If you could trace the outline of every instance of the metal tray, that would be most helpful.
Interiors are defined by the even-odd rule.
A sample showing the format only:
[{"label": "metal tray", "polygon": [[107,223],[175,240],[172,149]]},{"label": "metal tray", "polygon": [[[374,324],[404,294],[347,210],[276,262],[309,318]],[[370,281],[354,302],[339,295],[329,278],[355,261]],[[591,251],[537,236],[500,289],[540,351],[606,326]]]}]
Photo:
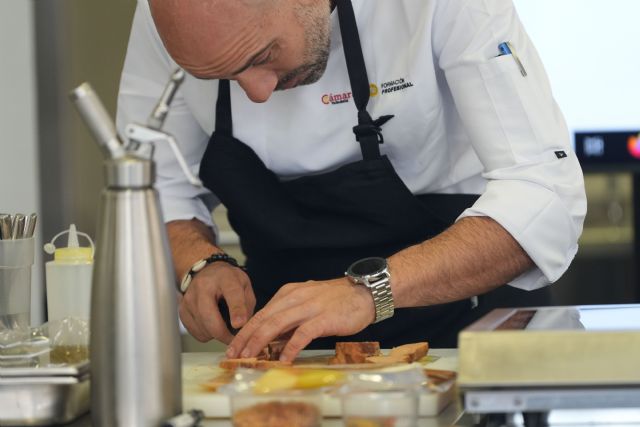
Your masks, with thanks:
[{"label": "metal tray", "polygon": [[90,406],[90,397],[89,366],[86,362],[80,365],[37,368],[4,368],[0,370],[0,426],[37,426],[68,423],[88,411]]}]

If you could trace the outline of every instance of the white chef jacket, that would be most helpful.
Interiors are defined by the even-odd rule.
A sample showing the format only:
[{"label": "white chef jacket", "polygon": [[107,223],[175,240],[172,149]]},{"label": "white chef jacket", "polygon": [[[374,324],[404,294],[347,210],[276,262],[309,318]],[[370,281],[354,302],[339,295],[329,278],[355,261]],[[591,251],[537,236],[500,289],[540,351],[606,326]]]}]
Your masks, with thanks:
[{"label": "white chef jacket", "polygon": [[[552,95],[544,68],[519,19],[511,0],[353,0],[372,94],[368,109],[374,118],[392,113],[396,117],[384,125],[382,154],[387,155],[401,179],[414,194],[439,193],[482,194],[478,201],[459,217],[489,216],[503,226],[521,245],[537,266],[509,284],[522,289],[536,289],[556,280],[564,273],[577,251],[577,245],[587,208],[582,172],[570,145],[567,127]],[[352,98],[336,12],[331,16],[332,34],[330,57],[325,75],[315,84],[275,93],[265,104],[252,103],[234,81],[231,85],[234,136],[250,146],[268,167],[284,180],[326,172],[362,158],[351,128],[357,123],[357,111]],[[121,133],[127,122],[144,122],[176,66],[164,48],[151,18],[147,0],[138,1],[119,91],[117,123]],[[175,136],[192,171],[198,173],[200,161],[215,124],[214,112],[218,82],[201,80],[188,76],[175,99],[164,129]],[[211,210],[219,203],[213,193],[188,183],[168,147],[157,145],[155,157],[158,167],[157,187],[166,221],[196,218],[211,225]],[[523,77],[512,55],[499,56],[498,45],[510,40],[529,75]],[[568,157],[558,158],[559,150]]]}]

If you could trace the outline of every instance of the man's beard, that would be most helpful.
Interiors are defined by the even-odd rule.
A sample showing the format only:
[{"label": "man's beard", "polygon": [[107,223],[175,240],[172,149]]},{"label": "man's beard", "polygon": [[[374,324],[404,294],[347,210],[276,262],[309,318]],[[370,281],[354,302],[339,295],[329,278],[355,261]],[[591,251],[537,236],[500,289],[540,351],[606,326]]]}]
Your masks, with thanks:
[{"label": "man's beard", "polygon": [[308,8],[298,7],[297,14],[303,26],[306,30],[305,37],[305,63],[279,79],[276,90],[282,90],[286,88],[287,84],[298,79],[295,86],[308,85],[317,82],[323,75],[326,69],[329,57],[330,48],[329,15],[320,14],[320,11],[309,10]]}]

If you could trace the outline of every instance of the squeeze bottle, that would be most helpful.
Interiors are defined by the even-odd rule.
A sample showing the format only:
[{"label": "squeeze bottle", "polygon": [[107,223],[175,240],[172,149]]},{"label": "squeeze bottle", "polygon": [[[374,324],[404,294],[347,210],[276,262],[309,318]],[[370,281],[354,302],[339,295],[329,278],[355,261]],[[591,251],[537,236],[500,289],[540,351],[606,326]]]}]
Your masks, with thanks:
[{"label": "squeeze bottle", "polygon": [[[71,224],[69,229],[57,234],[50,243],[45,244],[44,249],[48,254],[54,255],[54,259],[46,263],[46,286],[48,317],[49,321],[60,320],[69,317],[77,318],[89,321],[90,315],[94,244],[90,237],[85,233],[78,232],[75,225]],[[68,234],[67,247],[54,246],[55,241],[64,234]],[[88,240],[90,247],[81,247],[78,240],[78,236],[82,236]]]}]

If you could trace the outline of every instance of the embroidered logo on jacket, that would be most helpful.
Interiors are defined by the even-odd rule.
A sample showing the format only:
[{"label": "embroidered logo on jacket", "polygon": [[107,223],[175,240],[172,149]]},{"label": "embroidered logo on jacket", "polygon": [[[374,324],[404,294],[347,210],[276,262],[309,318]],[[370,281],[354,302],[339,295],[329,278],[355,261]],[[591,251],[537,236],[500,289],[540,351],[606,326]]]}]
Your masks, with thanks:
[{"label": "embroidered logo on jacket", "polygon": [[388,81],[381,84],[381,94],[383,95],[388,94],[393,92],[402,91],[410,88],[414,86],[412,82],[408,81],[403,78],[399,78],[399,79]]},{"label": "embroidered logo on jacket", "polygon": [[322,96],[322,102],[326,105],[330,105],[330,104],[334,105],[338,104],[347,103],[352,97],[352,92],[343,92],[345,93],[331,94],[326,94]]},{"label": "embroidered logo on jacket", "polygon": [[[413,87],[415,85],[410,81],[409,81],[404,78],[397,79],[384,82],[382,84],[370,83],[370,96],[373,97],[381,96],[400,91],[403,91]],[[353,97],[352,92],[344,92],[340,93],[331,93],[322,95],[321,100],[324,105],[334,105],[348,103]]]}]

